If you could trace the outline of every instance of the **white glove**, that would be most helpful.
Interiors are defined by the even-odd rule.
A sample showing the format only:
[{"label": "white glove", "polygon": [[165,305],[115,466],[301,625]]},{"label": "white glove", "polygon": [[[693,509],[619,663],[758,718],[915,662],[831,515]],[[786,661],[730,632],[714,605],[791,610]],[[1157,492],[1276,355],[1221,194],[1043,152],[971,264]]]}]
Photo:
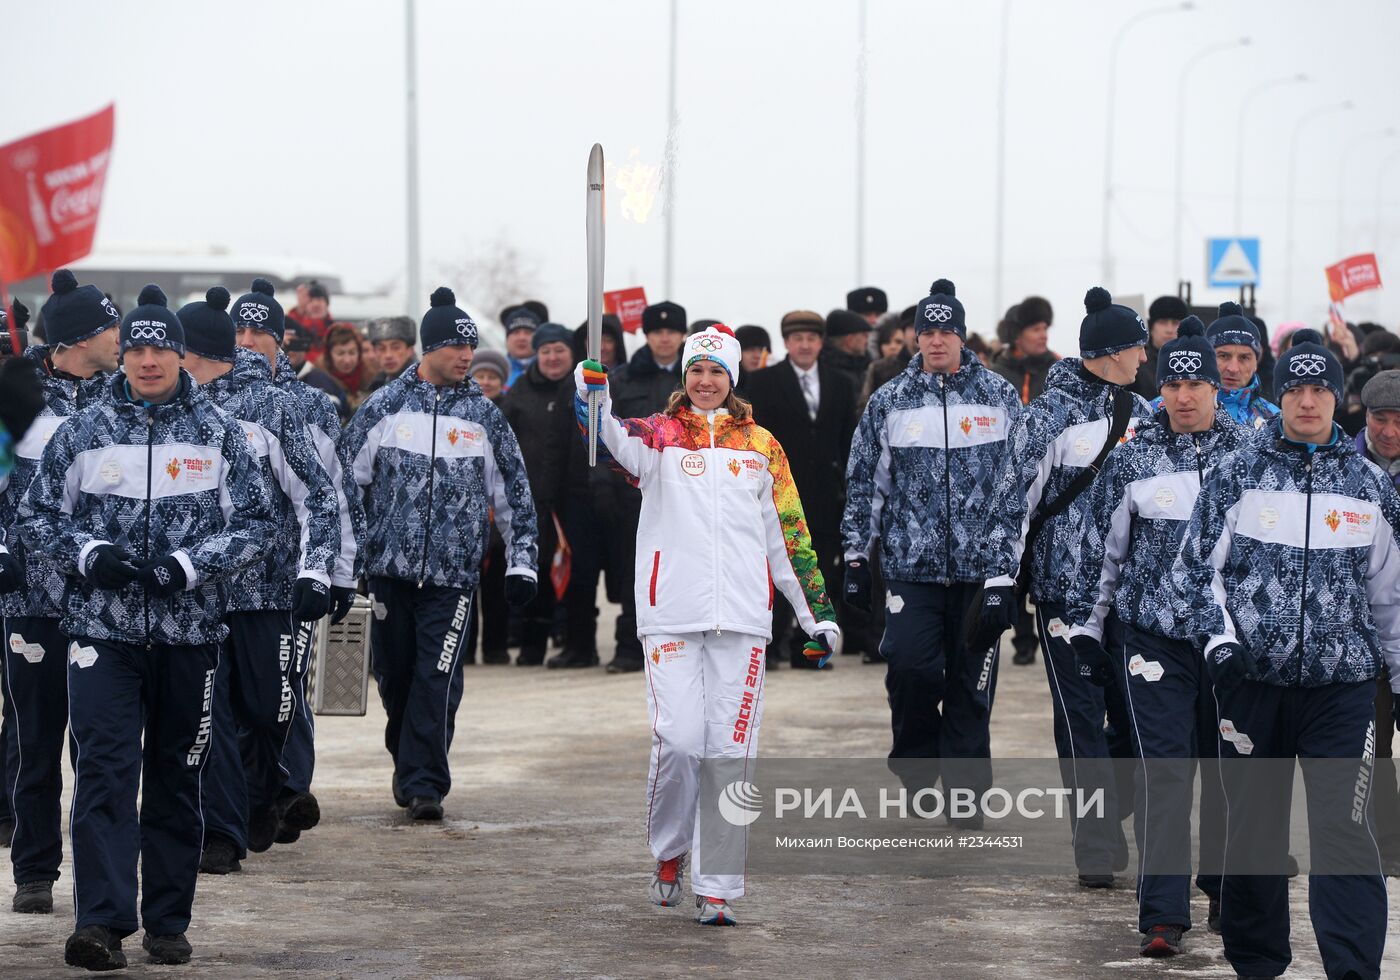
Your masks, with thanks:
[{"label": "white glove", "polygon": [[575,366],[574,375],[577,395],[583,400],[587,401],[587,396],[590,391],[601,391],[606,399],[608,392],[608,381],[606,368],[598,369],[602,366],[597,362],[582,361]]}]

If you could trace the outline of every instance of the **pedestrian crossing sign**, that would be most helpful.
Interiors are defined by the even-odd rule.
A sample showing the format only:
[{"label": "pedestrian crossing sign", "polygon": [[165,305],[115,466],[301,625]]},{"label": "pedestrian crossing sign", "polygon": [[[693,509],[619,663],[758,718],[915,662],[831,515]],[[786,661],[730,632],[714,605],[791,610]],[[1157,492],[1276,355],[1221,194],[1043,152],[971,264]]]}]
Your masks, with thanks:
[{"label": "pedestrian crossing sign", "polygon": [[1207,278],[1209,287],[1235,287],[1259,284],[1260,238],[1225,237],[1207,239]]}]

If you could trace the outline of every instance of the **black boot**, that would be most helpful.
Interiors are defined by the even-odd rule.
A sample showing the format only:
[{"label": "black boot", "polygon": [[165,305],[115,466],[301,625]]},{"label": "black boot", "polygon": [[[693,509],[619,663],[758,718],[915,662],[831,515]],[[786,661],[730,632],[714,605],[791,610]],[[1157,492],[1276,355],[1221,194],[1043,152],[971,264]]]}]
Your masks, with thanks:
[{"label": "black boot", "polygon": [[66,940],[64,956],[65,963],[92,971],[109,971],[127,967],[127,960],[121,948],[121,940],[116,938],[111,930],[103,926],[91,925],[77,930]]},{"label": "black boot", "polygon": [[443,808],[440,801],[428,798],[417,797],[411,801],[408,809],[410,819],[415,821],[434,822],[443,820]]},{"label": "black boot", "polygon": [[53,910],[52,881],[45,880],[18,884],[12,903],[12,910],[17,913],[34,914],[51,914]]},{"label": "black boot", "polygon": [[596,666],[600,663],[596,650],[582,650],[575,648],[566,648],[546,661],[546,667],[550,669],[573,668],[587,668]]},{"label": "black boot", "polygon": [[154,936],[148,932],[143,935],[142,946],[147,951],[149,962],[162,965],[176,965],[188,963],[192,953],[192,948],[183,933],[166,936]]},{"label": "black boot", "polygon": [[210,832],[207,836],[204,847],[199,869],[202,873],[224,875],[242,870],[235,843],[219,833]]},{"label": "black boot", "polygon": [[279,813],[280,823],[290,830],[301,831],[312,829],[319,823],[320,817],[319,803],[313,793],[285,792],[279,802]]}]

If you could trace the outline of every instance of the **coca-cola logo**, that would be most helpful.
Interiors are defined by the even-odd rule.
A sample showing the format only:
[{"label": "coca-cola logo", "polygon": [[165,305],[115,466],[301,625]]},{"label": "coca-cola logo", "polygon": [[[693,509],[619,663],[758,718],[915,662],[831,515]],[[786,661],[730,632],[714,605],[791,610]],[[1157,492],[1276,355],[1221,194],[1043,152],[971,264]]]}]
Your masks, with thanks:
[{"label": "coca-cola logo", "polygon": [[95,215],[100,207],[102,192],[102,181],[98,179],[84,186],[75,188],[61,187],[54,193],[49,205],[50,215],[56,224],[68,224],[86,219]]}]

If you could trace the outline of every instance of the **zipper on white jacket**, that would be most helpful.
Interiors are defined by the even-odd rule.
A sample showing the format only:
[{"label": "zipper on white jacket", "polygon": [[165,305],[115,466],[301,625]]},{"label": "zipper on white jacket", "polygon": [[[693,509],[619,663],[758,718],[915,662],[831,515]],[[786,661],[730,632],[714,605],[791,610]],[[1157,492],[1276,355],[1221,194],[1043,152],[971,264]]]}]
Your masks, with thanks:
[{"label": "zipper on white jacket", "polygon": [[[719,533],[711,533],[714,592],[714,608],[715,628],[717,635],[723,635],[719,625],[719,592],[720,586]],[[711,481],[713,506],[716,521],[719,517],[718,476],[720,468],[718,464],[710,467],[713,473]],[[715,450],[715,425],[716,411],[710,410],[707,414],[709,429],[711,452]],[[717,460],[711,462],[717,464]]]}]

